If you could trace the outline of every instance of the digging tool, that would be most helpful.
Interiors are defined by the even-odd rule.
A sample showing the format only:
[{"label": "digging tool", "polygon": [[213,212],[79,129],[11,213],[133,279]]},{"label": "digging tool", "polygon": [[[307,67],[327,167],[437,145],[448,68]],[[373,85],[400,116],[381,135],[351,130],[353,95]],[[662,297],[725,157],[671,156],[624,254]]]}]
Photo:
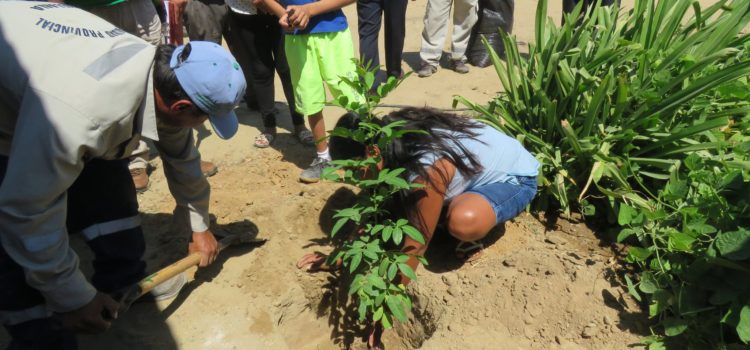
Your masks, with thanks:
[{"label": "digging tool", "polygon": [[[136,300],[149,292],[158,285],[181,273],[194,266],[200,265],[201,257],[201,253],[195,252],[182,259],[146,277],[139,282],[125,289],[125,292],[120,299],[120,312],[126,311]],[[229,246],[237,244],[262,244],[267,241],[264,239],[257,239],[255,233],[248,232],[246,233],[229,235],[221,239],[218,243],[218,250],[220,252]]]}]

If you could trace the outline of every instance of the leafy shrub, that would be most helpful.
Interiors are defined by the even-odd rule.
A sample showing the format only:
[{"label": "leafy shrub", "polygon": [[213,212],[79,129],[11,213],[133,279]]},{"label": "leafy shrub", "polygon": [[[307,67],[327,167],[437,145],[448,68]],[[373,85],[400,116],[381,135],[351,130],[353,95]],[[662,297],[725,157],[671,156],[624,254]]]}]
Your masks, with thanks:
[{"label": "leafy shrub", "polygon": [[[750,109],[745,78],[750,74],[749,35],[739,35],[741,29],[750,22],[750,2],[723,0],[703,11],[690,0],[659,1],[637,0],[635,8],[626,13],[611,7],[596,7],[591,16],[576,22],[580,6],[559,29],[546,17],[547,1],[541,0],[538,6],[536,18],[536,42],[529,45],[528,59],[521,55],[515,38],[503,34],[507,65],[494,54],[493,63],[505,91],[487,105],[476,104],[460,97],[455,99],[479,112],[479,118],[509,134],[515,135],[535,154],[542,164],[543,194],[537,204],[543,209],[554,203],[568,214],[572,207],[593,215],[589,197],[617,198],[652,210],[649,199],[656,198],[649,188],[662,186],[669,177],[669,169],[692,152],[715,149],[723,146],[705,135],[706,131],[727,126],[732,118],[746,116]],[[685,19],[692,5],[697,17]],[[610,200],[610,219],[614,219],[614,201]]]},{"label": "leafy shrub", "polygon": [[[378,154],[371,154],[363,159],[336,160],[324,172],[323,178],[359,187],[360,193],[357,202],[351,207],[338,210],[334,217],[336,221],[330,234],[333,238],[349,222],[357,228],[351,239],[345,239],[329,257],[328,263],[332,264],[340,260],[353,277],[349,290],[349,295],[355,295],[358,304],[359,320],[379,322],[386,329],[391,328],[395,320],[406,321],[412,305],[411,299],[397,275],[402,274],[412,280],[416,280],[415,271],[406,263],[410,256],[399,249],[405,235],[424,244],[423,235],[404,218],[399,218],[387,208],[388,201],[399,192],[422,187],[418,184],[410,183],[403,178],[404,168],[377,170],[376,165],[381,159]],[[378,68],[372,70],[358,66],[358,78],[342,80],[367,98],[363,101],[350,101],[343,95],[335,103],[360,116],[361,121],[356,131],[337,127],[329,135],[352,139],[370,147],[377,145],[384,151],[393,139],[412,131],[396,129],[405,123],[400,121],[381,126],[374,111],[380,100],[399,85],[402,80],[391,77],[374,92],[369,92],[375,78],[374,73]],[[417,256],[421,263],[427,263],[424,258]],[[364,174],[378,174],[371,178]]]},{"label": "leafy shrub", "polygon": [[664,348],[672,336],[686,341],[694,348],[717,348],[750,341],[750,237],[748,231],[750,227],[750,87],[747,78],[750,73],[750,36],[740,32],[750,21],[750,1],[720,1],[704,10],[693,0],[637,0],[630,11],[598,6],[579,20],[581,6],[558,29],[547,16],[547,0],[540,0],[537,10],[535,41],[525,58],[519,51],[516,39],[503,33],[507,63],[493,55],[493,63],[505,91],[484,106],[457,96],[455,102],[465,104],[478,113],[478,118],[517,138],[540,159],[544,195],[536,204],[537,208],[565,212],[580,211],[590,218],[601,218],[620,225],[618,240],[631,244],[626,260],[642,269],[635,281],[626,276],[630,294],[647,304],[658,335],[645,340],[651,349]]}]

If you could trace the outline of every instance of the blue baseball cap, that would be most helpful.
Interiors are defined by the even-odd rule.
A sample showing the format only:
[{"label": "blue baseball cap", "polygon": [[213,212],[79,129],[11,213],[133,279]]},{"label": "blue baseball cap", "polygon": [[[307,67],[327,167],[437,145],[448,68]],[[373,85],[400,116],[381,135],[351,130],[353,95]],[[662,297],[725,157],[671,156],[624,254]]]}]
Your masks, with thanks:
[{"label": "blue baseball cap", "polygon": [[[216,134],[223,139],[229,139],[235,134],[238,128],[238,122],[234,109],[239,103],[245,92],[246,82],[241,68],[234,57],[225,49],[216,43],[201,41],[191,41],[190,43],[177,47],[172,54],[170,65],[183,89],[188,95],[195,105],[208,114],[210,122]],[[183,55],[185,48],[189,47],[188,51]]]}]

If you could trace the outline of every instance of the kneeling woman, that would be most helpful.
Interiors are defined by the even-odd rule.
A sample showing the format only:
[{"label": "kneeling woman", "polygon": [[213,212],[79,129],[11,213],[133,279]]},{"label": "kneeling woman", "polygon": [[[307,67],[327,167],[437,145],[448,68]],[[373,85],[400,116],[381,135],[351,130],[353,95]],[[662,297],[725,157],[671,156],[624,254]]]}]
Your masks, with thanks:
[{"label": "kneeling woman", "polygon": [[[389,114],[382,119],[383,125],[396,121],[405,121],[402,130],[422,130],[426,133],[408,133],[393,141],[384,149],[366,149],[365,145],[348,139],[331,137],[330,148],[333,159],[349,159],[365,157],[368,151],[379,153],[382,159],[379,168],[405,168],[404,176],[410,181],[425,184],[424,188],[412,191],[396,197],[392,207],[404,209],[411,224],[420,230],[425,238],[425,245],[408,238],[404,240],[403,252],[423,256],[438,224],[443,224],[449,233],[461,241],[456,252],[468,255],[478,252],[482,245],[476,242],[485,237],[494,226],[513,218],[523,211],[535,196],[539,163],[518,141],[489,126],[470,119],[426,108],[406,108]],[[319,253],[312,253],[304,256],[298,263],[298,267],[309,271],[330,270],[331,266],[325,265],[325,256]],[[348,113],[338,121],[337,127],[356,129],[360,118]],[[414,269],[418,264],[417,259],[413,258],[407,263]]]}]

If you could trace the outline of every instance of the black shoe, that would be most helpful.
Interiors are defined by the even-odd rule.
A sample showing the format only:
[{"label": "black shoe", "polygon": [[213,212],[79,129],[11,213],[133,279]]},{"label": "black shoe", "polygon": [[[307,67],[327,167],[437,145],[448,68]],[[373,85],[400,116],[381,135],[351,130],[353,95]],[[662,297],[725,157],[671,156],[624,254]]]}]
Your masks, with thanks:
[{"label": "black shoe", "polygon": [[468,67],[463,60],[451,60],[451,69],[458,73],[463,74],[465,74],[469,72],[469,68]]},{"label": "black shoe", "polygon": [[427,63],[422,63],[422,65],[418,71],[417,70],[417,75],[422,78],[431,76],[432,75],[437,71],[437,67],[433,65],[431,65]]}]

